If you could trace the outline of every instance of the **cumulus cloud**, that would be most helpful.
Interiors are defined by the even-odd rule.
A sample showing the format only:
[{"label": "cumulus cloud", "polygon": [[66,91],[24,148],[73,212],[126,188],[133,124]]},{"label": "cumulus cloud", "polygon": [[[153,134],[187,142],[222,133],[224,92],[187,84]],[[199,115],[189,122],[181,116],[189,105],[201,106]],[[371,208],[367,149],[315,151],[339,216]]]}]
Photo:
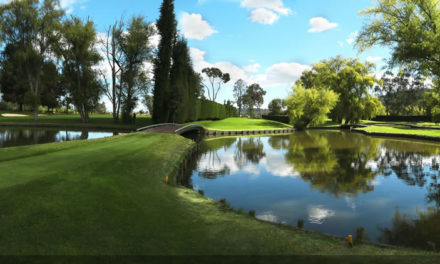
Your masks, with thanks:
[{"label": "cumulus cloud", "polygon": [[[88,0],[61,0],[60,3],[61,8],[65,9],[67,14],[69,14],[73,12],[74,10],[74,5],[86,2]],[[82,6],[82,9],[86,8],[84,7],[86,6]]]},{"label": "cumulus cloud", "polygon": [[192,39],[202,40],[210,36],[215,33],[217,33],[217,31],[211,27],[211,26],[207,21],[203,20],[202,15],[198,14],[190,14],[185,12],[182,16],[180,21],[182,29],[183,34],[185,38]]},{"label": "cumulus cloud", "polygon": [[308,32],[315,33],[326,31],[337,27],[338,25],[337,23],[333,23],[329,22],[326,18],[320,17],[315,17],[311,19],[310,18],[310,23],[311,27]]},{"label": "cumulus cloud", "polygon": [[262,66],[256,63],[242,67],[236,65],[230,62],[221,62],[211,63],[207,62],[205,58],[206,52],[196,48],[190,48],[190,52],[194,67],[197,72],[201,72],[202,69],[208,67],[216,67],[220,69],[224,72],[230,73],[231,77],[231,83],[234,83],[237,79],[242,79],[249,83],[258,83],[264,87],[273,87],[283,85],[291,86],[301,75],[303,71],[311,69],[310,66],[292,62],[286,62],[275,64],[267,68],[263,74],[257,74]]},{"label": "cumulus cloud", "polygon": [[356,40],[357,36],[358,38],[359,33],[360,32],[356,31],[351,33],[350,34],[346,41],[349,45],[353,44]]},{"label": "cumulus cloud", "polygon": [[252,9],[250,17],[250,21],[262,24],[270,25],[276,22],[280,17],[280,15],[288,15],[292,13],[291,9],[285,7],[282,0],[241,0],[241,6],[250,9]]},{"label": "cumulus cloud", "polygon": [[254,9],[251,13],[250,20],[253,22],[257,22],[257,23],[270,25],[274,23],[279,19],[279,15],[271,11],[264,8],[257,8],[259,9]]},{"label": "cumulus cloud", "polygon": [[258,75],[256,79],[257,82],[269,87],[273,86],[286,85],[290,86],[297,81],[303,72],[311,69],[310,66],[297,63],[293,62],[290,63],[286,62],[275,64],[266,69],[266,74]]},{"label": "cumulus cloud", "polygon": [[283,15],[287,15],[291,13],[292,11],[288,8],[285,7],[283,1],[281,0],[244,0],[241,2],[241,6],[252,9],[264,8],[265,9],[271,10],[278,13]]}]

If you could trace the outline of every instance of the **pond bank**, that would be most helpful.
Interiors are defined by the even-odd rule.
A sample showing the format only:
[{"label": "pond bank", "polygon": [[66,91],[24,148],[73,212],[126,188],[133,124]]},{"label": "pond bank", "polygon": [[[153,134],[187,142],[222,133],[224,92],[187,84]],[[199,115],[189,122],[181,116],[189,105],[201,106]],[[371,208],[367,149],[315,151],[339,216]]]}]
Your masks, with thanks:
[{"label": "pond bank", "polygon": [[194,149],[194,143],[177,135],[135,133],[97,140],[59,143],[14,148],[0,150],[0,183],[2,222],[0,229],[4,241],[0,245],[0,253],[11,255],[39,255],[43,254],[60,255],[222,255],[276,255],[280,254],[367,255],[433,255],[429,252],[400,248],[382,248],[375,245],[361,244],[351,250],[343,238],[335,238],[312,232],[297,230],[291,227],[275,225],[259,221],[245,214],[239,214],[182,186],[164,183],[165,176],[170,176],[170,182],[177,183],[176,176],[185,159]]}]

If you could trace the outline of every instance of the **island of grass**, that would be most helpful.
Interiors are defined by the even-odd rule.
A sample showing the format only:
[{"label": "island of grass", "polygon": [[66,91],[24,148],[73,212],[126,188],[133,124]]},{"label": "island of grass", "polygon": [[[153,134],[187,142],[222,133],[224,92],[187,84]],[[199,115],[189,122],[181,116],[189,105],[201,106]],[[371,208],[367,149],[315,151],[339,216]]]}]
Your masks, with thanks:
[{"label": "island of grass", "polygon": [[34,120],[33,113],[22,113],[0,112],[0,126],[27,126],[50,127],[75,128],[98,129],[128,130],[132,131],[138,128],[147,126],[152,124],[151,116],[147,115],[137,115],[135,122],[125,123],[121,120],[115,122],[113,119],[111,114],[91,114],[90,119],[88,123],[83,123],[79,115],[77,114],[64,114],[60,113],[54,114],[41,114],[37,120]]},{"label": "island of grass", "polygon": [[227,119],[216,121],[199,121],[188,124],[200,125],[203,126],[206,130],[227,131],[250,130],[263,130],[278,129],[293,128],[286,124],[274,121],[262,119],[237,118],[236,118],[227,118]]},{"label": "island of grass", "polygon": [[403,126],[394,126],[391,125],[387,126],[370,126],[365,128],[361,128],[357,129],[357,130],[366,132],[372,134],[378,133],[383,134],[397,135],[418,136],[435,139],[436,138],[440,139],[440,130],[426,129],[422,129],[414,128],[402,125]]},{"label": "island of grass", "polygon": [[186,154],[195,144],[191,141],[176,135],[136,133],[96,140],[57,143],[4,149],[0,149],[0,187],[1,197],[0,254],[18,255],[214,255],[296,254],[365,255],[423,255],[432,253],[402,248],[384,248],[369,244],[360,244],[350,249],[344,239],[267,223],[259,221],[250,216],[235,212],[186,188],[164,183],[165,176],[170,176],[170,182],[174,181],[173,174]]}]

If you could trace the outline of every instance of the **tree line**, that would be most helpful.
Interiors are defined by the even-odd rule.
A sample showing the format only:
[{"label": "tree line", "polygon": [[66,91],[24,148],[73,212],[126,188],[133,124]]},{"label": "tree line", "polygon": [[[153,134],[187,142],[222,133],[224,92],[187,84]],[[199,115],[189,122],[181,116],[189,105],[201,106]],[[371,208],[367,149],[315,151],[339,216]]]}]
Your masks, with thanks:
[{"label": "tree line", "polygon": [[[88,122],[90,112],[103,108],[99,101],[103,95],[107,96],[112,105],[113,120],[117,121],[122,117],[123,121],[130,122],[133,118],[133,112],[140,100],[147,106],[155,122],[183,122],[207,116],[217,118],[216,114],[223,116],[235,115],[231,101],[222,105],[214,103],[221,86],[216,86],[215,96],[209,89],[210,101],[204,97],[204,81],[201,75],[194,71],[186,40],[178,33],[173,0],[164,0],[160,8],[160,16],[154,25],[143,16],[133,16],[129,19],[119,19],[106,29],[104,34],[96,32],[94,21],[73,16],[67,17],[58,0],[14,0],[0,6],[0,90],[3,100],[17,104],[22,112],[24,104],[32,107],[35,119],[38,119],[39,106],[44,106],[50,109],[73,106],[80,115],[83,122]],[[203,69],[209,79],[215,80],[218,69],[214,68]],[[153,46],[153,39],[157,34],[161,37],[157,48]],[[222,74],[222,83],[229,82],[229,74]],[[145,65],[153,65],[152,73]],[[202,110],[211,113],[203,115]]]}]

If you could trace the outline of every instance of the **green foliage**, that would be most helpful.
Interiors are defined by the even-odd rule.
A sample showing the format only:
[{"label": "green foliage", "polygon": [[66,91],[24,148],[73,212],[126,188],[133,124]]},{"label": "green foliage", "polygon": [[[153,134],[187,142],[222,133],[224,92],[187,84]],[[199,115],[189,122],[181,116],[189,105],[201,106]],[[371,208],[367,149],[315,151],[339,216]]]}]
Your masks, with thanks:
[{"label": "green foliage", "polygon": [[369,62],[363,63],[357,59],[349,58],[344,58],[338,55],[337,57],[314,64],[312,70],[304,72],[297,83],[308,89],[310,88],[329,89],[339,94],[339,100],[329,115],[333,121],[341,123],[344,119],[346,124],[359,122],[362,117],[367,115],[363,112],[365,108],[370,96],[368,91],[373,88],[374,84],[381,82],[373,76],[372,71],[375,65]]},{"label": "green foliage", "polygon": [[314,126],[322,124],[328,119],[327,114],[334,108],[338,101],[339,95],[332,91],[327,89],[318,89],[314,88],[306,89],[301,85],[297,85],[293,90],[293,94],[287,98],[286,102],[291,122],[295,128],[302,129],[306,128],[309,126]]},{"label": "green foliage", "polygon": [[102,103],[98,103],[95,107],[93,112],[100,114],[105,114],[106,112],[106,107],[105,102],[100,102]]},{"label": "green foliage", "polygon": [[430,92],[426,92],[424,96],[424,103],[427,115],[431,116],[432,117],[432,121],[436,123],[440,123],[440,94],[437,89],[435,90]]},{"label": "green foliage", "polygon": [[144,63],[148,61],[151,57],[151,51],[152,49],[150,39],[154,32],[154,28],[150,23],[146,22],[145,17],[141,16],[133,16],[125,32],[119,31],[116,37],[121,55],[118,62],[120,67],[121,75],[121,91],[122,117],[125,122],[131,122],[132,117],[132,113],[136,106],[140,94],[145,94],[149,87],[149,81],[146,73],[143,69]]},{"label": "green foliage", "polygon": [[[6,45],[13,48],[8,50],[7,63],[11,65],[17,69],[7,71],[4,78],[11,78],[11,74],[19,74],[15,77],[22,80],[11,87],[5,88],[10,90],[5,92],[10,95],[17,96],[20,98],[13,98],[16,103],[23,104],[23,99],[34,108],[34,118],[38,120],[38,110],[41,94],[45,86],[41,81],[44,70],[45,63],[51,59],[52,52],[59,39],[61,19],[64,15],[64,11],[59,9],[59,0],[44,0],[41,4],[39,0],[24,0],[22,1],[11,1],[0,6],[0,39],[4,40]],[[25,79],[26,85],[22,83]],[[10,79],[9,82],[14,81]]]},{"label": "green foliage", "polygon": [[375,116],[380,115],[384,115],[386,112],[385,108],[382,103],[377,97],[367,96],[364,100],[364,105],[363,103],[364,109],[362,110],[362,114],[361,119],[364,120],[370,120],[374,118]]},{"label": "green foliage", "polygon": [[209,84],[210,82],[211,87],[209,87],[205,85],[205,87],[208,93],[208,96],[209,100],[214,101],[216,100],[219,90],[220,92],[221,86],[222,84],[226,84],[230,81],[230,77],[229,73],[223,73],[220,69],[213,67],[209,67],[211,68],[205,68],[201,71],[208,77]]},{"label": "green foliage", "polygon": [[63,36],[58,49],[58,53],[63,57],[63,82],[77,110],[80,114],[83,122],[88,122],[90,113],[99,101],[103,88],[98,80],[98,73],[92,68],[98,64],[101,58],[96,48],[96,33],[93,22],[89,21],[83,22],[81,18],[72,17],[72,19],[66,20],[63,25]]},{"label": "green foliage", "polygon": [[438,61],[440,54],[438,47],[438,43],[440,39],[440,33],[438,29],[440,26],[440,7],[437,0],[378,0],[376,6],[362,11],[361,14],[368,16],[371,20],[361,31],[357,40],[357,44],[362,51],[376,45],[380,45],[390,47],[392,51],[392,58],[391,65],[400,64],[416,69],[420,72],[425,74],[429,73],[437,78],[440,77],[440,65]]},{"label": "green foliage", "polygon": [[285,105],[284,104],[283,100],[279,99],[274,99],[269,103],[268,107],[270,116],[271,115],[282,115],[283,113],[283,109]]},{"label": "green foliage", "polygon": [[244,80],[240,79],[235,82],[233,90],[235,102],[236,102],[238,109],[238,115],[241,116],[241,111],[244,103],[243,101],[243,97],[246,91],[246,84]]},{"label": "green foliage", "polygon": [[423,77],[419,74],[414,74],[409,71],[403,71],[396,75],[394,75],[391,71],[387,71],[381,78],[382,84],[375,87],[375,92],[378,93],[381,100],[386,108],[386,112],[391,115],[396,116],[401,115],[405,116],[418,115],[424,115],[423,111],[424,103],[423,105],[424,93],[428,90],[428,86],[425,86]]},{"label": "green foliage", "polygon": [[256,106],[259,111],[261,106],[264,102],[264,95],[266,95],[266,91],[264,91],[262,87],[258,84],[254,83],[254,84],[248,86],[246,90],[246,92],[243,96],[243,103],[248,109],[250,116],[253,117],[255,116],[254,109]]},{"label": "green foliage", "polygon": [[177,24],[174,12],[174,0],[163,0],[160,10],[160,16],[156,24],[159,33],[161,37],[156,57],[154,61],[154,104],[153,121],[156,123],[160,123],[167,122],[170,115],[168,107],[168,102],[170,94],[170,81],[171,61],[173,53],[173,46],[176,40],[177,34]]}]

